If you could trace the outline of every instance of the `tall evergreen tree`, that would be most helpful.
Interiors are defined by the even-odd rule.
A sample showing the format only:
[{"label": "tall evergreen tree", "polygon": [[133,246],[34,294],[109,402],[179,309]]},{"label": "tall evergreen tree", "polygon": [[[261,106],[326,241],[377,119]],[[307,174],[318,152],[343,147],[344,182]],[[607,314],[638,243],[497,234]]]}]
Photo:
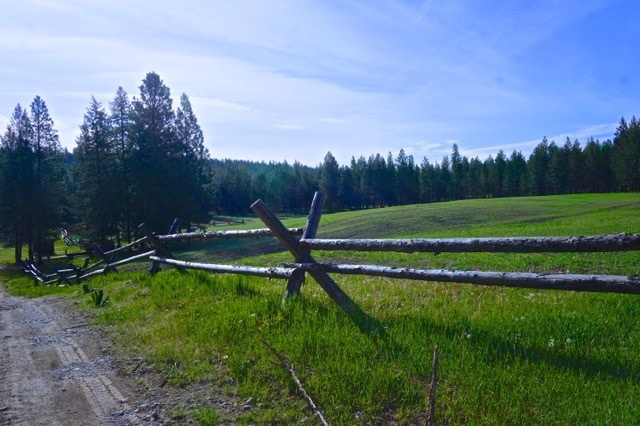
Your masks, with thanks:
[{"label": "tall evergreen tree", "polygon": [[510,157],[505,170],[504,187],[504,191],[505,195],[513,197],[523,195],[525,191],[527,171],[527,164],[525,159],[521,152],[514,150]]},{"label": "tall evergreen tree", "polygon": [[530,156],[527,164],[528,170],[528,184],[530,195],[547,195],[549,190],[548,173],[550,160],[549,149],[549,143],[546,137],[544,137],[541,143],[536,146]]},{"label": "tall evergreen tree", "polygon": [[31,204],[33,199],[35,186],[35,157],[31,148],[32,134],[33,130],[27,112],[18,104],[15,108],[5,132],[0,141],[0,235],[5,241],[9,241],[13,244],[15,262],[21,262],[23,245],[29,243],[35,213]]},{"label": "tall evergreen tree", "polygon": [[496,156],[495,161],[495,170],[494,174],[495,184],[494,192],[492,195],[496,197],[502,197],[504,194],[504,183],[505,175],[507,164],[507,160],[503,150],[499,150]]},{"label": "tall evergreen tree", "polygon": [[2,138],[0,182],[0,221],[3,225],[3,232],[9,236],[14,245],[14,256],[16,261],[22,260],[22,246],[27,244],[29,260],[41,262],[43,255],[52,254],[54,235],[59,224],[64,191],[65,175],[63,155],[53,123],[45,102],[37,95],[30,106],[30,116],[19,104],[15,109],[8,127]]},{"label": "tall evergreen tree", "polygon": [[586,191],[587,186],[586,179],[586,175],[584,172],[585,165],[582,150],[579,142],[577,139],[570,143],[567,137],[568,149],[568,170],[569,180],[567,189],[569,193],[581,193]]},{"label": "tall evergreen tree", "polygon": [[432,202],[437,200],[434,189],[436,182],[436,173],[434,165],[431,164],[425,156],[420,166],[420,200],[423,202]]},{"label": "tall evergreen tree", "polygon": [[132,125],[130,134],[132,145],[130,172],[134,179],[131,186],[134,205],[132,211],[135,222],[145,222],[154,229],[161,231],[168,229],[173,217],[178,214],[175,202],[179,193],[172,162],[179,154],[181,147],[175,144],[174,114],[169,88],[163,83],[158,74],[151,72],[146,75],[140,88],[140,99],[133,98],[131,115]]},{"label": "tall evergreen tree", "polygon": [[180,146],[182,152],[179,157],[178,161],[183,168],[180,174],[183,181],[181,186],[185,189],[182,193],[186,208],[181,209],[181,214],[187,221],[203,219],[205,213],[212,208],[211,199],[214,191],[209,160],[209,152],[205,145],[203,133],[193,110],[188,96],[183,93],[180,99],[180,106],[177,110],[175,122],[176,132],[176,141]]},{"label": "tall evergreen tree", "polygon": [[452,147],[452,152],[450,157],[451,179],[451,194],[454,199],[459,199],[464,197],[466,182],[465,169],[464,171],[462,156],[460,155],[458,146],[455,142]]},{"label": "tall evergreen tree", "polygon": [[396,200],[399,205],[403,205],[417,202],[419,187],[419,180],[415,171],[413,158],[411,155],[407,156],[403,148],[401,149],[396,158],[396,173],[395,186]]},{"label": "tall evergreen tree", "polygon": [[[130,166],[131,146],[132,144],[129,136],[132,124],[131,119],[131,105],[127,93],[122,87],[118,87],[114,98],[110,103],[110,110],[109,121],[112,141],[117,153],[117,172],[113,184],[119,196],[115,201],[116,205],[115,208],[118,215],[119,227],[122,231],[124,237],[128,242],[132,242],[132,223],[131,214],[133,202],[131,189]],[[119,244],[120,236],[120,231],[116,234]]]},{"label": "tall evergreen tree", "polygon": [[93,97],[84,117],[84,121],[80,128],[81,132],[77,140],[75,172],[78,185],[78,201],[83,221],[89,231],[89,238],[103,247],[108,246],[109,237],[118,235],[117,225],[118,213],[118,201],[121,196],[117,191],[116,187],[118,172],[117,168],[118,152],[110,133],[110,128],[107,114],[101,104]]},{"label": "tall evergreen tree", "polygon": [[326,200],[325,206],[328,212],[332,212],[337,210],[342,207],[339,202],[340,186],[340,171],[337,161],[331,152],[328,152],[325,156],[320,171],[320,180],[319,184],[320,190],[325,194]]},{"label": "tall evergreen tree", "polygon": [[567,138],[567,141],[563,147],[559,147],[552,141],[548,146],[548,156],[549,160],[548,171],[548,194],[563,194],[567,192],[569,180],[569,172],[568,165],[571,142]]},{"label": "tall evergreen tree", "polygon": [[50,116],[45,102],[37,95],[30,106],[31,114],[30,118],[32,127],[32,150],[35,156],[34,185],[34,192],[32,206],[36,213],[32,228],[33,235],[29,243],[29,258],[33,259],[35,255],[39,263],[42,259],[43,254],[50,254],[56,230],[60,223],[60,209],[62,205],[64,176],[63,152],[60,145],[57,132],[54,128],[54,123]]},{"label": "tall evergreen tree", "polygon": [[614,177],[612,169],[611,158],[612,143],[609,139],[602,144],[590,137],[587,142],[582,154],[584,164],[583,173],[585,174],[586,188],[587,192],[597,193],[608,192],[614,190]]},{"label": "tall evergreen tree", "polygon": [[616,131],[613,143],[613,150],[612,154],[613,168],[616,178],[620,188],[625,191],[640,191],[640,123],[634,115],[627,126],[627,124],[623,117]]},{"label": "tall evergreen tree", "polygon": [[469,173],[470,191],[469,196],[473,198],[477,198],[484,195],[481,184],[482,182],[482,176],[483,164],[481,160],[476,156],[470,161],[469,166]]},{"label": "tall evergreen tree", "polygon": [[176,135],[179,141],[186,145],[188,152],[192,153],[197,160],[206,163],[209,158],[209,153],[204,143],[204,139],[202,131],[193,110],[189,98],[184,92],[180,99],[180,106],[177,110],[176,115]]}]

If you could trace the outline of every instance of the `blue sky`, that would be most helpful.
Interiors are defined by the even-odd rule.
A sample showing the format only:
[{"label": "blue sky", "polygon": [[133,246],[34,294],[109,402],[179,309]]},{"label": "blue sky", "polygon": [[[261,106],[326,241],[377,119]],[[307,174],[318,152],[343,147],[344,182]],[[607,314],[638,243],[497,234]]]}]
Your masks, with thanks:
[{"label": "blue sky", "polygon": [[342,165],[354,157],[404,150],[419,162],[426,156],[433,163],[450,153],[455,142],[464,156],[485,158],[503,149],[508,156],[515,148],[527,156],[544,135],[562,145],[567,136],[585,142],[587,137],[610,139],[621,116],[640,115],[639,1],[584,0],[500,1],[488,0],[406,1],[206,0],[167,1],[163,0],[23,0],[5,3],[0,10],[0,125],[3,130],[17,102],[27,108],[36,94],[44,97],[63,144],[71,150],[92,94],[106,106],[121,85],[131,97],[138,96],[141,81],[149,70],[157,72],[169,88],[177,108],[181,92],[188,94],[213,157],[267,161],[297,161],[316,166],[330,150]]}]

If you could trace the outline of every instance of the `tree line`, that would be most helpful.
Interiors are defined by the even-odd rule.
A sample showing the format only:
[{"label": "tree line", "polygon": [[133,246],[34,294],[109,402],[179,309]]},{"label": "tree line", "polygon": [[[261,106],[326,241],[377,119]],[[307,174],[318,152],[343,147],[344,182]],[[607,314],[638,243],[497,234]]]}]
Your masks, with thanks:
[{"label": "tree line", "polygon": [[232,160],[212,160],[216,194],[215,206],[225,214],[250,214],[249,205],[259,197],[280,212],[305,212],[316,188],[327,194],[325,211],[338,211],[475,198],[630,191],[640,191],[640,124],[634,116],[628,123],[623,116],[616,130],[614,139],[601,142],[590,137],[583,147],[578,140],[566,139],[562,146],[543,138],[527,158],[519,151],[514,151],[508,156],[502,151],[483,160],[462,156],[457,145],[453,144],[451,154],[432,164],[425,156],[419,164],[402,149],[396,156],[389,152],[386,157],[378,153],[367,157],[352,158],[349,165],[340,165],[330,151],[318,167],[304,166],[298,163],[266,163]]},{"label": "tree line", "polygon": [[451,153],[433,164],[424,157],[419,164],[403,150],[396,154],[353,157],[349,165],[340,165],[329,151],[318,166],[289,163],[212,159],[204,144],[203,134],[186,93],[180,96],[179,106],[174,110],[170,90],[155,72],[149,72],[143,80],[138,97],[131,98],[120,86],[107,107],[92,97],[85,113],[73,153],[63,149],[44,100],[37,95],[28,109],[16,105],[5,132],[0,137],[0,241],[14,247],[15,261],[27,258],[37,261],[52,251],[52,241],[57,238],[60,227],[75,226],[89,243],[96,243],[104,248],[137,238],[137,224],[144,222],[157,231],[164,232],[175,217],[180,217],[184,225],[208,221],[210,214],[247,215],[252,202],[260,198],[279,213],[305,213],[316,189],[326,192],[327,212],[471,198],[640,190],[640,122],[634,117],[628,122],[622,117],[612,140],[600,141],[589,138],[584,146],[568,138],[561,146],[544,138],[527,158],[517,150],[508,156],[502,151],[483,160],[462,156],[454,144]]}]

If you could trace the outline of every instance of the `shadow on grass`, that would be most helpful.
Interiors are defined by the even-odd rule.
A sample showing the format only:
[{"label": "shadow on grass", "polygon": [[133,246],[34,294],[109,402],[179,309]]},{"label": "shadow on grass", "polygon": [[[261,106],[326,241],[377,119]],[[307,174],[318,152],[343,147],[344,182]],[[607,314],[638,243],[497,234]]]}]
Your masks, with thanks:
[{"label": "shadow on grass", "polygon": [[[539,347],[531,347],[505,340],[485,330],[471,327],[440,325],[427,320],[422,320],[418,328],[425,331],[423,335],[430,335],[436,337],[444,337],[453,342],[466,334],[465,341],[479,348],[491,348],[493,353],[487,356],[483,361],[488,364],[502,364],[509,363],[514,359],[527,363],[545,364],[560,369],[570,370],[593,377],[605,375],[615,379],[629,380],[634,384],[640,384],[640,375],[638,375],[637,368],[614,361],[603,361],[588,357],[574,356],[558,353],[550,348],[546,350]],[[408,346],[394,341],[393,337],[385,336],[389,351],[402,351],[409,350]],[[390,327],[399,326],[393,322],[389,323]]]}]

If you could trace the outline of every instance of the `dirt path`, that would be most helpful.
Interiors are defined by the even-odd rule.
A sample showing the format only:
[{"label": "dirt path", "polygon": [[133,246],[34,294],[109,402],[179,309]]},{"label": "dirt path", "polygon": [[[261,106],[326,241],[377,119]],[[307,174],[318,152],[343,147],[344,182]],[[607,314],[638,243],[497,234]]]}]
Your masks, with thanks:
[{"label": "dirt path", "polygon": [[68,310],[69,301],[54,297],[35,299],[16,298],[8,295],[0,285],[0,425],[26,424],[33,425],[52,425],[73,424],[80,425],[153,423],[157,415],[132,408],[129,403],[131,391],[125,380],[118,379],[115,362],[92,331],[85,314]]},{"label": "dirt path", "polygon": [[221,423],[236,424],[239,416],[252,409],[250,401],[244,401],[228,390],[228,379],[224,390],[213,380],[205,380],[178,388],[167,385],[167,378],[158,373],[149,362],[123,354],[119,359],[111,343],[113,336],[108,329],[92,325],[91,314],[73,308],[75,303],[81,303],[71,297],[53,296],[31,299],[9,296],[0,283],[0,425],[153,425],[198,423],[193,417],[194,409],[205,407],[215,410],[221,417]]}]

